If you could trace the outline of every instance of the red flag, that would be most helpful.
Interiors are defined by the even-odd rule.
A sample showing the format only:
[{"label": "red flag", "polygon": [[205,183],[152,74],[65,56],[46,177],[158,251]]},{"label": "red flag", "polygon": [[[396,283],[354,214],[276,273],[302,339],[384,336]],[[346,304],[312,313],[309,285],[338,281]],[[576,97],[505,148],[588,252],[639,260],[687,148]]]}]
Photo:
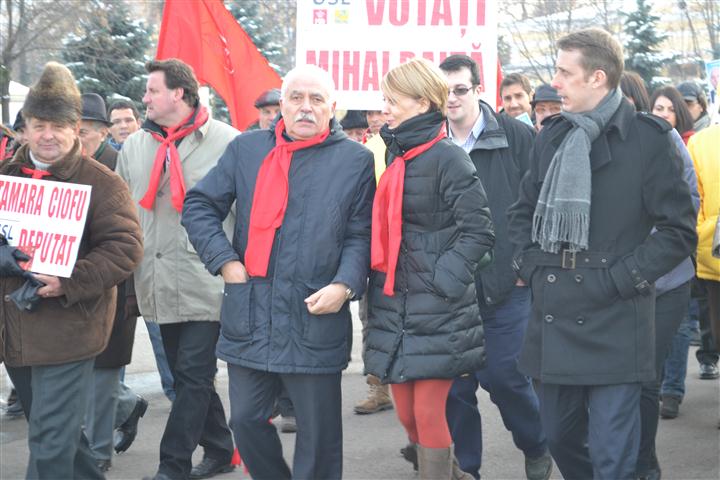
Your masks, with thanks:
[{"label": "red flag", "polygon": [[250,38],[220,0],[166,0],[158,44],[157,59],[177,58],[192,66],[200,83],[210,85],[224,100],[228,107],[233,125],[242,130],[258,118],[254,103],[255,99],[266,90],[280,87],[281,79],[258,50]]}]

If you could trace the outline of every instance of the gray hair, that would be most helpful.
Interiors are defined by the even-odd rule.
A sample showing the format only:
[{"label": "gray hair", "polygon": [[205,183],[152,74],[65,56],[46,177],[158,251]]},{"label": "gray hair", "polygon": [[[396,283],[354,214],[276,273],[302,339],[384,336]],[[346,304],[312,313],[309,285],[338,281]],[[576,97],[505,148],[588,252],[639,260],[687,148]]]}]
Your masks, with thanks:
[{"label": "gray hair", "polygon": [[335,91],[335,84],[331,75],[325,70],[313,64],[306,64],[304,65],[299,65],[288,72],[284,77],[281,89],[281,94],[282,98],[285,98],[288,86],[294,81],[301,77],[309,77],[318,81],[327,92],[329,101],[331,103],[335,101],[336,92]]}]

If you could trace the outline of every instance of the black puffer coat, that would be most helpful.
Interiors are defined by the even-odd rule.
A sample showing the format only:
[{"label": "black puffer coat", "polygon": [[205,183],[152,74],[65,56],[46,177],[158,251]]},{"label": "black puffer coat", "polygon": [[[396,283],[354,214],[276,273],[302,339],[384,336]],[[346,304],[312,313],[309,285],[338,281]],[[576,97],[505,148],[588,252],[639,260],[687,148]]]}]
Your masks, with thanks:
[{"label": "black puffer coat", "polygon": [[[467,154],[446,138],[407,163],[404,183],[402,240],[395,281],[395,295],[391,297],[382,293],[386,274],[374,271],[370,274],[368,330],[364,359],[366,372],[376,375],[385,383],[401,383],[412,380],[431,378],[450,378],[479,369],[485,360],[482,326],[477,304],[474,279],[477,263],[494,244],[492,224],[483,187]],[[412,117],[392,131],[384,127],[381,134],[388,148],[389,161],[413,147],[428,142],[436,136],[444,120],[439,112]]]}]

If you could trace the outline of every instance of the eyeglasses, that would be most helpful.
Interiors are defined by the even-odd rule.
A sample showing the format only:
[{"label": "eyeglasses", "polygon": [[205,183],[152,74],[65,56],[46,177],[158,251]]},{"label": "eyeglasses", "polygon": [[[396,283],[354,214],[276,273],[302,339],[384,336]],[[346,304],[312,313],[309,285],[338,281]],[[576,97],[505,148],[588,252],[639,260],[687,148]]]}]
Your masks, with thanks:
[{"label": "eyeglasses", "polygon": [[469,87],[463,86],[456,86],[456,87],[448,91],[448,96],[453,93],[456,97],[460,97],[466,95],[474,86]]}]

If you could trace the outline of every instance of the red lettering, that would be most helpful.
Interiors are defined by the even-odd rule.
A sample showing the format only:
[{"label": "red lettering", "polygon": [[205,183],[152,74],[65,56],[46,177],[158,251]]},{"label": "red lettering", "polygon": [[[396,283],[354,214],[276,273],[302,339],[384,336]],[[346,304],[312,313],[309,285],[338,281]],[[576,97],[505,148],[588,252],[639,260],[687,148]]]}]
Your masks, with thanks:
[{"label": "red lettering", "polygon": [[468,12],[469,2],[465,1],[461,1],[460,3],[459,22],[460,25],[467,26],[468,24],[468,20],[469,14]]},{"label": "red lettering", "polygon": [[452,25],[452,19],[450,7],[448,0],[435,0],[432,13],[431,24],[434,26],[439,25],[442,19],[443,25]]},{"label": "red lettering", "polygon": [[52,218],[56,215],[55,205],[57,201],[59,195],[59,191],[58,187],[53,187],[53,188],[51,192],[50,200],[48,208],[48,216]]},{"label": "red lettering", "polygon": [[486,18],[485,19],[486,0],[477,0],[477,20],[476,25],[479,26],[484,26]]},{"label": "red lettering", "polygon": [[88,194],[87,191],[81,191],[83,192],[78,192],[80,197],[77,207],[75,217],[78,221],[82,220],[84,212]]},{"label": "red lettering", "polygon": [[56,252],[58,252],[58,249],[60,240],[65,238],[67,236],[57,233],[51,238],[54,238],[54,246],[50,259],[50,263],[58,263],[56,259]]},{"label": "red lettering", "polygon": [[405,51],[401,51],[399,55],[399,62],[400,64],[404,63],[408,60],[415,57],[415,56],[414,52]]},{"label": "red lettering", "polygon": [[363,73],[362,91],[374,90],[379,90],[380,86],[380,81],[377,60],[376,52],[372,51],[366,54]]},{"label": "red lettering", "polygon": [[426,0],[418,0],[418,25],[422,26],[426,25]]},{"label": "red lettering", "polygon": [[422,57],[426,59],[432,63],[434,63],[434,53],[429,51],[426,51],[422,53]]},{"label": "red lettering", "polygon": [[[357,90],[359,85],[360,65],[360,51],[355,51],[351,52],[345,51],[343,54],[343,90],[349,90],[347,89]],[[350,81],[352,77],[352,89],[350,86]]]},{"label": "red lettering", "polygon": [[63,192],[63,196],[61,201],[61,205],[60,218],[63,219],[67,219],[69,215],[69,198],[72,193],[71,189],[67,189]]},{"label": "red lettering", "polygon": [[35,199],[35,207],[33,210],[32,214],[40,216],[42,212],[43,199],[44,195],[44,186],[40,186],[37,195]]},{"label": "red lettering", "polygon": [[395,26],[399,26],[404,25],[408,23],[409,15],[409,2],[406,0],[405,1],[401,0],[390,0],[389,9],[390,10],[389,15],[390,23]]},{"label": "red lettering", "polygon": [[24,228],[23,227],[20,231],[20,237],[19,235],[18,245],[21,246],[25,246],[29,244],[27,242],[28,238],[28,231]]},{"label": "red lettering", "polygon": [[308,51],[306,57],[306,63],[315,65],[327,71],[329,70],[328,59],[328,51],[322,51],[318,52],[314,51]]},{"label": "red lettering", "polygon": [[68,242],[65,254],[65,260],[64,265],[67,266],[71,257],[70,253],[71,254],[74,242],[76,241],[76,237],[74,236],[71,236],[67,237]]},{"label": "red lettering", "polygon": [[384,12],[385,0],[366,0],[366,8],[368,19],[368,25],[373,26],[381,25],[383,22],[383,16]]}]

